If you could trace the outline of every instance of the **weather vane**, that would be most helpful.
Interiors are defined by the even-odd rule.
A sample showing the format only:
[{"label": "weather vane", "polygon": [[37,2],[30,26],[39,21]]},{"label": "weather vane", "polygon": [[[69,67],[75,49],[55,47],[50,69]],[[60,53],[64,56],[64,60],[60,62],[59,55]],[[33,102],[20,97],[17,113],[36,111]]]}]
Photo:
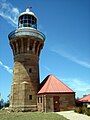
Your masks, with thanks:
[{"label": "weather vane", "polygon": [[31,11],[32,7],[30,6],[31,7],[27,7],[26,12],[27,12]]},{"label": "weather vane", "polygon": [[30,7],[29,7],[31,11],[32,9],[31,5]]}]

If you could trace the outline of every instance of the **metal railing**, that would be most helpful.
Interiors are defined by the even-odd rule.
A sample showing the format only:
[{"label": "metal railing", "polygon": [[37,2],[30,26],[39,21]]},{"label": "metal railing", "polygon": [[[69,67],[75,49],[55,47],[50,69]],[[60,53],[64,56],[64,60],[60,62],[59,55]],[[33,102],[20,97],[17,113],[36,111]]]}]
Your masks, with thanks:
[{"label": "metal railing", "polygon": [[28,28],[24,28],[20,29],[17,29],[11,32],[8,36],[9,40],[12,38],[20,36],[25,36],[25,35],[38,37],[39,38],[45,40],[45,35],[41,32],[37,30]]}]

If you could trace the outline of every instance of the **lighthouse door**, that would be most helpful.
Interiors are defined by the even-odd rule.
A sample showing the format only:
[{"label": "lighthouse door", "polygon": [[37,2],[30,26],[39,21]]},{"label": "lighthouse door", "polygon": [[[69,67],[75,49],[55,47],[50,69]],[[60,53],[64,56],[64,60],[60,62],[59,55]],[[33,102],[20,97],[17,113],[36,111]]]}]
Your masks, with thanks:
[{"label": "lighthouse door", "polygon": [[54,108],[54,112],[56,112],[60,111],[60,107],[59,96],[54,96],[53,98]]}]

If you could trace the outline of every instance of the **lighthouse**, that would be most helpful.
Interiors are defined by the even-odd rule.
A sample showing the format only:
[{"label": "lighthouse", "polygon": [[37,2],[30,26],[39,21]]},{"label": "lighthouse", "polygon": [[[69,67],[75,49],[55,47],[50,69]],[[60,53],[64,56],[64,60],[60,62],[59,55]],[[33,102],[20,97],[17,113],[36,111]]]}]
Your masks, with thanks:
[{"label": "lighthouse", "polygon": [[26,10],[26,11],[21,13],[18,18],[18,28],[10,33],[8,36],[9,38],[9,42],[13,53],[14,61],[13,76],[13,80],[11,88],[10,103],[10,108],[14,110],[25,111],[36,111],[37,109],[37,95],[40,82],[39,75],[39,58],[41,50],[43,47],[45,39],[45,35],[39,31],[37,29],[37,17],[31,10],[27,9]]}]

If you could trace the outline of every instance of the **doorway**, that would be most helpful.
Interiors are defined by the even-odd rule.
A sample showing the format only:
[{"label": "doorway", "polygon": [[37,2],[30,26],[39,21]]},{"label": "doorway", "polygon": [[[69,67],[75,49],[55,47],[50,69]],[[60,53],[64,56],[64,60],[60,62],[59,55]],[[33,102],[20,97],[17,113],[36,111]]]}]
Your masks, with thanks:
[{"label": "doorway", "polygon": [[60,105],[59,98],[61,97],[57,96],[54,96],[53,98],[54,108],[54,112],[56,112],[60,111]]}]

